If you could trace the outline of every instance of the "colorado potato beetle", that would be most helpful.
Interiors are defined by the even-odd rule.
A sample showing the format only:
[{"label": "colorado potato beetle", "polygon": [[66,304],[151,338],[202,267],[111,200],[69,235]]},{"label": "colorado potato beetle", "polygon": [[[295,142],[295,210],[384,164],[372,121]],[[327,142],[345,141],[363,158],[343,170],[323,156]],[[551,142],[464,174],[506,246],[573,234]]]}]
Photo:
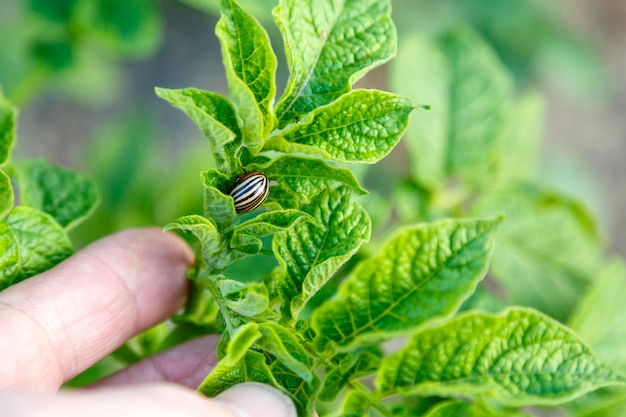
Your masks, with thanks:
[{"label": "colorado potato beetle", "polygon": [[261,172],[253,172],[249,173],[246,173],[238,178],[230,192],[230,196],[234,199],[234,204],[236,212],[243,213],[251,211],[260,206],[266,199],[269,193],[269,182],[267,177]]}]

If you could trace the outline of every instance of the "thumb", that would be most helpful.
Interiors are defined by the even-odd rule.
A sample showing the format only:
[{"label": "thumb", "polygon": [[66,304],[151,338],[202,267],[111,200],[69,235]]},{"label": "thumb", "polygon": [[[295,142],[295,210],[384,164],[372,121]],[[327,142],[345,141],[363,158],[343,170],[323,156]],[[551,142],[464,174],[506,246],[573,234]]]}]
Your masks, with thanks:
[{"label": "thumb", "polygon": [[240,417],[270,416],[277,417],[297,417],[297,413],[294,405],[291,399],[284,393],[268,385],[258,383],[250,382],[233,386],[212,399],[213,402],[218,402],[226,408],[232,411],[235,416]]}]

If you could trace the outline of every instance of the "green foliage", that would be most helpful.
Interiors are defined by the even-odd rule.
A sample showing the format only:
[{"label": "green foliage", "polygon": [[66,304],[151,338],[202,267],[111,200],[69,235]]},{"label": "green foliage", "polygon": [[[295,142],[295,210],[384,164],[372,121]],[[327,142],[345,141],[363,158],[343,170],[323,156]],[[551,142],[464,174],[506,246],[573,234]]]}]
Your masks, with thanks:
[{"label": "green foliage", "polygon": [[[15,131],[17,112],[2,95],[0,90],[0,157],[0,231],[0,290],[53,267],[72,253],[72,245],[68,236],[68,231],[87,217],[96,206],[98,198],[94,185],[88,180],[76,173],[60,168],[48,166],[43,160],[14,161],[7,165],[10,152],[16,140]],[[19,198],[16,198],[12,183],[16,184]],[[7,167],[11,176],[1,169]],[[19,205],[14,207],[16,199]]]},{"label": "green foliage", "polygon": [[[218,363],[197,390],[211,397],[240,382],[267,382],[292,397],[300,416],[325,415],[326,408],[341,416],[525,416],[520,407],[559,406],[598,388],[605,388],[581,406],[591,416],[622,406],[624,378],[608,368],[626,370],[621,348],[626,336],[615,329],[625,316],[619,298],[625,275],[620,260],[603,270],[602,241],[593,218],[584,204],[545,185],[535,174],[536,153],[540,145],[544,99],[536,92],[516,94],[512,77],[493,50],[468,24],[441,31],[431,37],[412,35],[401,42],[398,59],[390,69],[390,85],[401,95],[352,87],[359,77],[395,56],[397,39],[389,0],[280,0],[272,14],[283,40],[289,75],[283,90],[275,82],[278,61],[265,28],[235,0],[219,0],[221,15],[215,31],[220,42],[229,96],[194,88],[174,89],[156,88],[156,95],[185,113],[208,140],[214,161],[203,151],[183,156],[174,170],[152,161],[156,123],[132,119],[95,140],[89,168],[106,190],[104,213],[94,213],[92,234],[155,221],[181,234],[195,245],[196,260],[188,275],[192,285],[186,307],[169,323],[157,326],[116,351],[113,357],[128,364],[197,335],[219,331]],[[16,110],[2,98],[0,111],[0,289],[52,267],[73,252],[67,232],[93,213],[98,198],[93,184],[84,177],[40,160],[8,161],[15,140]],[[154,51],[160,40],[160,17],[149,0],[31,0],[29,9],[38,22],[30,51],[47,77],[74,69],[88,42],[117,57],[141,57]],[[271,185],[267,202],[251,213],[237,214],[230,192],[242,175],[259,171],[267,176]],[[392,165],[399,159],[392,152],[406,131],[410,171],[404,179],[388,181],[394,174],[367,169],[388,155]],[[205,10],[216,10],[218,0],[184,0]],[[382,186],[369,193],[359,182],[372,180]],[[190,171],[196,176],[197,194],[189,198],[193,186]],[[12,95],[22,99],[27,95],[17,87]],[[395,232],[386,229],[397,222],[403,226]],[[164,220],[158,213],[177,213]],[[110,213],[123,212],[123,221]]]},{"label": "green foliage", "polygon": [[[425,400],[416,408],[431,415],[521,415],[514,407],[557,405],[601,387],[624,384],[624,379],[606,367],[572,331],[537,310],[514,308],[495,315],[473,310],[454,317],[461,307],[506,305],[484,288],[474,295],[495,256],[490,278],[503,286],[510,302],[534,306],[564,320],[576,306],[575,293],[586,287],[601,257],[595,223],[581,204],[533,182],[534,164],[541,132],[542,100],[536,93],[514,97],[511,77],[489,46],[468,27],[457,28],[432,39],[416,37],[406,42],[392,71],[392,85],[412,95],[412,99],[376,90],[352,89],[352,84],[369,69],[388,60],[396,51],[396,39],[387,1],[355,0],[343,1],[281,0],[272,13],[283,37],[290,74],[285,90],[274,109],[276,59],[264,28],[234,0],[223,0],[216,32],[221,44],[230,98],[198,89],[156,90],[158,96],[185,112],[210,141],[216,166],[202,173],[204,213],[181,216],[165,227],[191,233],[198,240],[197,262],[190,274],[194,289],[179,323],[202,323],[212,329],[223,329],[218,353],[219,363],[198,389],[210,397],[237,383],[253,381],[271,384],[291,396],[300,416],[311,416],[320,402],[335,401],[342,416],[365,416],[373,409],[384,415],[413,415],[411,403],[389,399],[401,393],[406,399],[437,396],[468,398],[471,402]],[[429,110],[417,113],[408,131],[412,172],[397,195],[401,221],[421,223],[404,227],[379,248],[378,241],[363,249],[372,232],[371,218],[355,198],[366,193],[356,176],[341,164],[373,164],[389,154],[405,132],[409,116],[417,109]],[[262,171],[270,180],[270,196],[258,212],[238,215],[229,192],[241,174]],[[235,264],[254,257],[271,257],[279,264],[261,280],[227,274]],[[402,334],[410,338],[399,352],[386,356],[382,343]],[[376,380],[373,389],[362,382],[363,377]],[[388,207],[383,197],[370,207]],[[556,302],[550,299],[557,290],[563,297]]]}]

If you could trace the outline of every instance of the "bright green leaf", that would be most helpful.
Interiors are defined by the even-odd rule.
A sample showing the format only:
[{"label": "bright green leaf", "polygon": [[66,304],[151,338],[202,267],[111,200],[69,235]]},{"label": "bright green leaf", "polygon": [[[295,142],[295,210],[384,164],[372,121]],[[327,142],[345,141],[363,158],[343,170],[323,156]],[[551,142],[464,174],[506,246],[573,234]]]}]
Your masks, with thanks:
[{"label": "bright green leaf", "polygon": [[311,363],[310,358],[302,345],[294,335],[286,328],[278,324],[270,322],[264,322],[259,325],[259,331],[264,335],[254,343],[255,345],[274,356],[282,364],[301,379],[309,384],[313,382],[314,376],[311,370]]},{"label": "bright green leaf", "polygon": [[10,152],[15,143],[16,137],[16,127],[17,111],[4,97],[0,88],[0,165],[3,165],[9,158]]},{"label": "bright green leaf", "polygon": [[346,354],[346,360],[342,361],[335,367],[326,369],[327,373],[324,382],[323,388],[319,396],[320,400],[325,401],[333,401],[343,388],[353,379],[357,379],[374,373],[380,365],[380,355],[370,351],[362,351],[355,354]]},{"label": "bright green leaf", "polygon": [[220,240],[220,236],[215,224],[208,219],[198,215],[188,215],[179,218],[171,222],[164,227],[164,231],[177,230],[192,232],[199,241],[204,255],[209,256],[215,253],[219,250]]},{"label": "bright green leaf", "polygon": [[317,108],[297,122],[286,127],[283,131],[279,131],[266,142],[265,150],[276,150],[289,153],[300,152],[318,155],[337,161],[374,163],[388,154],[401,138],[407,125],[409,115],[416,107],[409,99],[376,90],[354,90],[344,95],[329,105]]},{"label": "bright green leaf", "polygon": [[396,32],[390,17],[390,4],[387,0],[282,0],[273,13],[283,37],[290,76],[285,92],[277,105],[276,111],[279,121],[279,126],[283,127],[296,120],[299,115],[306,114],[318,107],[330,103],[342,95],[350,91],[351,85],[368,70],[387,61],[396,53]]},{"label": "bright green leaf", "polygon": [[283,189],[298,197],[305,203],[309,203],[311,199],[325,189],[338,182],[362,194],[367,193],[360,186],[354,175],[350,170],[343,168],[336,168],[331,166],[319,159],[312,159],[289,155],[283,155],[274,159],[270,162],[264,165],[254,165],[248,169],[261,171],[271,179],[278,182]]},{"label": "bright green leaf", "polygon": [[332,274],[358,250],[362,243],[368,240],[371,230],[371,224],[366,212],[358,205],[352,201],[351,191],[343,187],[335,189],[328,189],[314,198],[311,203],[302,209],[308,212],[318,223],[303,222],[290,229],[277,233],[273,240],[273,248],[280,265],[280,291],[282,295],[282,311],[288,317],[297,318],[299,312],[310,298],[331,278]]},{"label": "bright green leaf", "polygon": [[218,167],[224,171],[236,167],[234,153],[240,141],[241,134],[234,109],[229,101],[220,94],[193,88],[174,90],[155,88],[157,96],[167,101],[174,106],[182,110],[198,127],[206,138],[210,141],[216,161]]},{"label": "bright green leaf", "polygon": [[219,230],[225,229],[231,226],[236,216],[233,199],[230,195],[226,194],[234,182],[234,180],[216,170],[210,170],[202,172],[202,180],[205,187],[204,192],[204,213],[207,218],[211,218],[216,224]]},{"label": "bright green leaf", "polygon": [[263,246],[262,242],[260,238],[273,234],[285,229],[292,227],[302,218],[311,221],[313,220],[311,216],[304,212],[291,209],[264,213],[235,227],[230,242],[230,247],[235,250],[248,254],[255,254],[260,252]]},{"label": "bright green leaf", "polygon": [[571,312],[580,295],[596,272],[600,261],[601,253],[598,236],[592,218],[580,204],[557,193],[546,191],[534,185],[524,184],[494,192],[478,200],[472,209],[473,215],[482,216],[505,214],[507,219],[498,240],[498,246],[494,253],[490,275],[505,287],[508,301],[513,304],[534,307],[557,319],[565,320]]},{"label": "bright green leaf", "polygon": [[48,213],[65,229],[70,230],[90,216],[97,206],[99,199],[96,187],[92,181],[77,173],[63,168],[50,166],[42,159],[16,161],[12,166],[16,170],[20,197],[20,204]]},{"label": "bright green leaf", "polygon": [[249,283],[221,278],[217,281],[217,285],[225,302],[226,307],[240,315],[246,317],[267,319],[276,316],[275,312],[269,309],[269,297],[267,287],[261,283]]},{"label": "bright green leaf", "polygon": [[277,63],[267,34],[263,27],[250,15],[241,8],[235,0],[222,0],[221,7],[222,15],[216,27],[216,33],[221,42],[223,59],[230,91],[238,113],[243,123],[244,142],[252,154],[256,155],[263,147],[263,141],[274,127],[274,118],[272,106],[276,88],[274,79]]},{"label": "bright green leaf", "polygon": [[448,176],[459,176],[473,182],[496,168],[502,151],[502,133],[506,123],[512,94],[512,80],[489,46],[468,28],[462,27],[445,34],[434,41],[419,37],[411,38],[404,42],[394,67],[392,78],[394,90],[406,94],[416,101],[430,104],[433,110],[426,115],[416,113],[407,133],[415,179],[422,184],[431,187],[441,187]]},{"label": "bright green leaf", "polygon": [[399,232],[384,247],[381,254],[360,264],[351,276],[342,283],[335,298],[321,305],[313,314],[312,324],[321,339],[333,341],[337,346],[344,348],[353,344],[388,339],[395,335],[407,333],[430,319],[451,314],[472,294],[476,286],[486,273],[491,253],[494,246],[494,235],[502,221],[501,217],[491,220],[446,220],[409,227]]},{"label": "bright green leaf", "polygon": [[13,284],[51,268],[73,253],[71,243],[64,229],[48,214],[26,207],[16,207],[10,213],[6,219],[0,222],[0,290]]},{"label": "bright green leaf", "polygon": [[0,219],[3,218],[10,211],[14,204],[14,194],[10,179],[4,171],[0,170]]},{"label": "bright green leaf", "polygon": [[601,387],[625,383],[625,379],[602,365],[592,351],[568,328],[534,310],[515,308],[498,315],[482,313],[467,313],[437,327],[423,329],[415,333],[401,350],[383,360],[376,382],[377,389],[384,395],[391,395],[395,393],[427,395],[475,395],[488,394],[507,406],[557,405]]}]

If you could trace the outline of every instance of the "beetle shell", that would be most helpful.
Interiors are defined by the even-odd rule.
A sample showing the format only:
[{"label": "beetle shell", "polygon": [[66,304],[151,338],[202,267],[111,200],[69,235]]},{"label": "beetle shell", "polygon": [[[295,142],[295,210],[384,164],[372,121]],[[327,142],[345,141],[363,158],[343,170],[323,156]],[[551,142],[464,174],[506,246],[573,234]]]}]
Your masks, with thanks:
[{"label": "beetle shell", "polygon": [[251,211],[260,206],[266,199],[269,193],[269,182],[267,177],[261,172],[250,172],[238,178],[230,192],[230,196],[234,199],[235,210],[239,213],[243,213]]}]

